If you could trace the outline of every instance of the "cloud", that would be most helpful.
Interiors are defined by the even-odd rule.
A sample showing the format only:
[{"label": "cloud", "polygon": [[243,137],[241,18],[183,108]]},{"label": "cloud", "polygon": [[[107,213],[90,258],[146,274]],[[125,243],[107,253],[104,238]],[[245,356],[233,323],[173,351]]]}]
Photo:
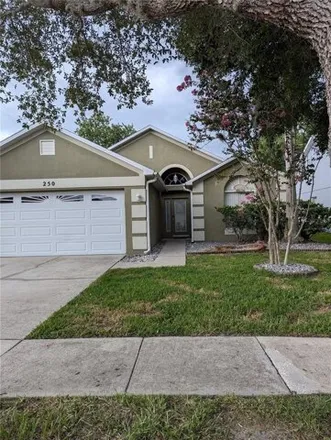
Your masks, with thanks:
[{"label": "cloud", "polygon": [[[191,73],[190,68],[186,66],[184,62],[175,61],[167,64],[158,64],[148,67],[147,74],[153,89],[152,95],[153,105],[147,105],[140,102],[132,109],[123,108],[118,111],[116,100],[105,97],[104,112],[108,114],[112,118],[114,123],[132,123],[138,130],[148,125],[153,125],[160,129],[186,141],[190,140],[185,126],[185,122],[194,111],[195,107],[193,97],[189,90],[181,92],[176,91],[177,85],[182,82],[184,76]],[[0,110],[0,140],[20,130],[22,127],[17,121],[19,114],[16,103],[11,103],[3,106]],[[214,142],[207,145],[205,150],[220,155],[223,148],[220,142]],[[68,113],[64,127],[72,131],[76,129],[75,119],[72,113]]]}]

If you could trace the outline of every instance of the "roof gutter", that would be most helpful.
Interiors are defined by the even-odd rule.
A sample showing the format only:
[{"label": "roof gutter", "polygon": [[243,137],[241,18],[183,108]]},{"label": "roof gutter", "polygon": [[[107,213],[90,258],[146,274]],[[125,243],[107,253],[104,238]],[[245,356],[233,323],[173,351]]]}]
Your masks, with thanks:
[{"label": "roof gutter", "polygon": [[150,218],[150,195],[149,188],[151,184],[155,183],[158,179],[158,175],[155,171],[152,176],[153,178],[147,181],[146,188],[146,211],[147,216],[146,220],[147,224],[147,250],[144,251],[144,254],[149,254],[151,251],[151,236],[150,223],[151,225]]}]

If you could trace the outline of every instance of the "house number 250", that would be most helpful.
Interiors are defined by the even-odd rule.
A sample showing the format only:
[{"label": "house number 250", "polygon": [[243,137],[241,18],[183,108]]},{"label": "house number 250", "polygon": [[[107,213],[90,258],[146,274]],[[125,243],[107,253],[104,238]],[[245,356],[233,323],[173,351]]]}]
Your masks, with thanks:
[{"label": "house number 250", "polygon": [[55,186],[55,181],[46,180],[48,181],[43,181],[43,187],[46,187]]}]

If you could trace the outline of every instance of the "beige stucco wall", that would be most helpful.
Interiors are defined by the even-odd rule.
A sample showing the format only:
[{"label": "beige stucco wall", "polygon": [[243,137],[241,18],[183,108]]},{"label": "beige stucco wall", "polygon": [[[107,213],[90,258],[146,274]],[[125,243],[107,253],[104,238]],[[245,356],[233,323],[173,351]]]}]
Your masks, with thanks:
[{"label": "beige stucco wall", "polygon": [[[154,170],[159,172],[168,165],[176,164],[186,166],[192,173],[195,177],[218,163],[214,160],[203,157],[193,152],[188,148],[183,148],[153,133],[150,133],[115,151],[128,158]],[[149,146],[153,145],[153,159],[149,159]]]},{"label": "beige stucco wall", "polygon": [[150,207],[150,217],[151,239],[151,246],[153,246],[161,240],[162,236],[162,228],[163,224],[162,221],[162,217],[161,198],[159,193],[156,188],[150,185],[149,192],[150,190],[150,201],[149,199]]},{"label": "beige stucco wall", "polygon": [[[51,132],[45,132],[26,141],[17,147],[3,154],[0,159],[1,165],[1,179],[5,180],[20,179],[46,179],[59,178],[104,177],[137,176],[138,173],[116,163],[64,139]],[[39,140],[55,139],[55,155],[47,156],[40,155],[39,146]]]},{"label": "beige stucco wall", "polygon": [[232,235],[225,235],[225,229],[221,214],[216,211],[215,207],[224,206],[224,189],[229,180],[236,176],[244,176],[248,174],[246,169],[236,163],[221,171],[218,175],[210,177],[204,181],[204,207],[205,229],[205,240],[208,241],[225,241],[224,242],[236,240],[236,237]]}]

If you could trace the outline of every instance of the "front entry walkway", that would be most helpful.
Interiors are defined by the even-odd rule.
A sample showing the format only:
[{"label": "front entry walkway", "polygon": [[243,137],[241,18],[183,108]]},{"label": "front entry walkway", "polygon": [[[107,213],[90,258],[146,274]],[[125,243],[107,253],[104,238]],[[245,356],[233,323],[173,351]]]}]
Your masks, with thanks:
[{"label": "front entry walkway", "polygon": [[2,355],[1,360],[1,395],[7,397],[28,396],[32,397],[65,395],[76,396],[82,395],[103,396],[119,393],[145,394],[192,395],[276,395],[331,393],[331,338],[261,337],[220,337],[189,337],[115,338],[37,340],[24,340]]},{"label": "front entry walkway", "polygon": [[113,269],[126,269],[147,267],[151,267],[155,268],[158,267],[185,266],[186,262],[186,239],[168,239],[165,243],[159,254],[156,259],[151,261],[137,262],[130,262],[120,261],[111,268]]}]

